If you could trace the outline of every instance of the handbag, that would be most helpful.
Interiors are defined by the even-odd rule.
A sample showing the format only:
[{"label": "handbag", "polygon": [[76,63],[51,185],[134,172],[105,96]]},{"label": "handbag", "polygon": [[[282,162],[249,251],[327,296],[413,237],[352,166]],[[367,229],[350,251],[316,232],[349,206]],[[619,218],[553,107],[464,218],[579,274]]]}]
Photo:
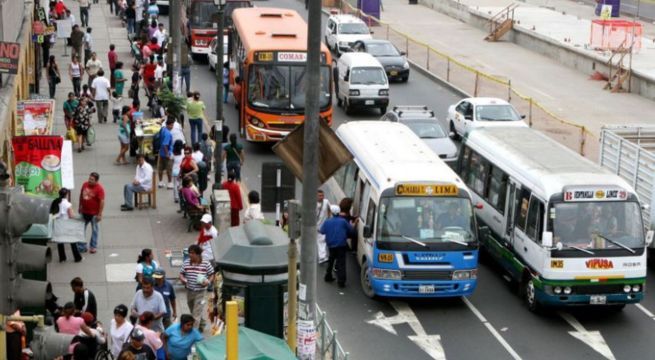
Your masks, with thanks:
[{"label": "handbag", "polygon": [[55,84],[60,84],[61,82],[61,78],[58,76],[56,76],[55,79]]},{"label": "handbag", "polygon": [[55,218],[53,226],[54,227],[52,241],[56,243],[70,243],[85,242],[85,225],[84,221],[77,219],[71,219]]},{"label": "handbag", "polygon": [[76,131],[74,127],[71,127],[67,130],[66,137],[69,141],[70,140],[75,143],[76,141],[77,143],[77,136]]},{"label": "handbag", "polygon": [[87,144],[91,145],[92,144],[94,143],[96,138],[96,134],[94,128],[95,127],[89,127],[87,131],[86,140]]}]

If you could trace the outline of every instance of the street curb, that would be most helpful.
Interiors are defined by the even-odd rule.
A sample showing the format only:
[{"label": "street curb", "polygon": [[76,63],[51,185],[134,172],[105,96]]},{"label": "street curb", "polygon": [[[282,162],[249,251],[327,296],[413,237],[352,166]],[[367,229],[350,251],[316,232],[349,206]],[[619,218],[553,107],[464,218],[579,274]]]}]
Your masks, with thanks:
[{"label": "street curb", "polygon": [[407,58],[407,60],[411,67],[423,75],[427,77],[433,81],[441,85],[450,89],[455,92],[463,98],[473,97],[472,95],[463,90],[449,82],[436,75],[432,73],[427,69],[419,65],[415,62]]}]

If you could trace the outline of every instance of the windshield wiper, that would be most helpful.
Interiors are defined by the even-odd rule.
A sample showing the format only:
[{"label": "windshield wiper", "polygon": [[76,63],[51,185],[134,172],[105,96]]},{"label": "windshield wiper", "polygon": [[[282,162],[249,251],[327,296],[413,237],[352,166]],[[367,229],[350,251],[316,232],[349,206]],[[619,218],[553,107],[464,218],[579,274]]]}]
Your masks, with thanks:
[{"label": "windshield wiper", "polygon": [[403,235],[400,236],[405,239],[413,242],[421,246],[426,247],[428,245],[422,242],[407,236]]},{"label": "windshield wiper", "polygon": [[[561,250],[561,248],[562,247],[565,247],[570,249],[574,249],[591,255],[595,255],[595,253],[591,251],[575,246],[563,244],[561,242],[557,244],[557,250]],[[561,247],[559,246],[561,245]]]},{"label": "windshield wiper", "polygon": [[468,246],[469,244],[463,241],[451,239],[447,237],[442,237],[442,239],[446,240],[446,241],[458,244],[465,246]]},{"label": "windshield wiper", "polygon": [[627,250],[633,254],[637,253],[636,252],[635,250],[621,243],[611,239],[602,234],[598,233],[596,235],[615,245]]}]

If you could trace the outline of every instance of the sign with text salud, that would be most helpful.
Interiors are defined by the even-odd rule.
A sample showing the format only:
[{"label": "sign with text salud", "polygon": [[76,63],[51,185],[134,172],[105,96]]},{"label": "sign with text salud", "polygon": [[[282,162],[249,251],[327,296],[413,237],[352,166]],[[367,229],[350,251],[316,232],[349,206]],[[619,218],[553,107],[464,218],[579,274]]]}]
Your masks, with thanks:
[{"label": "sign with text salud", "polygon": [[0,73],[12,74],[15,75],[18,73],[18,69],[20,54],[20,44],[12,42],[0,42]]},{"label": "sign with text salud", "polygon": [[22,186],[26,193],[52,198],[57,197],[59,191],[62,187],[62,151],[64,144],[64,138],[60,136],[20,136],[12,138],[12,144],[14,152],[15,164],[14,172],[16,185]]}]

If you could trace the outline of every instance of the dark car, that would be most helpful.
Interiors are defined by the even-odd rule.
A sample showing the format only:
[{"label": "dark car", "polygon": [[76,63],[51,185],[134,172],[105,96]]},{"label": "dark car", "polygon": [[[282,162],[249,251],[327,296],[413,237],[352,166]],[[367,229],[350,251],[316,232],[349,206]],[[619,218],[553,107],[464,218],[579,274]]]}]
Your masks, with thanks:
[{"label": "dark car", "polygon": [[358,40],[352,47],[352,51],[357,52],[365,52],[370,54],[378,60],[384,68],[387,74],[388,80],[399,80],[403,82],[408,81],[410,69],[409,64],[404,53],[399,51],[392,43],[386,40],[371,39],[367,40]]}]

